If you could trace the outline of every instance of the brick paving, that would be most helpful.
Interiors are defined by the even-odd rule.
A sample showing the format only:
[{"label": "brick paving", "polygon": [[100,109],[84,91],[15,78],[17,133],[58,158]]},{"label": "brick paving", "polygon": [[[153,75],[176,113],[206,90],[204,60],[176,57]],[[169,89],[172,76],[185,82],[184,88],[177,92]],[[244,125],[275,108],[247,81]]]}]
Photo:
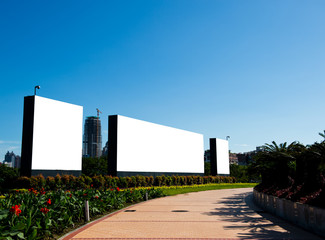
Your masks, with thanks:
[{"label": "brick paving", "polygon": [[316,239],[314,240],[323,239],[311,233],[305,231],[269,214],[264,212],[253,204],[252,199],[252,188],[245,188],[243,189],[236,189],[218,190],[199,192],[161,198],[152,200],[134,205],[98,220],[83,227],[61,238],[63,240],[86,240],[90,239],[113,240],[137,240],[141,239],[146,240],[173,240],[193,240],[197,239],[202,240],[220,240],[225,239],[229,240],[248,239]]}]

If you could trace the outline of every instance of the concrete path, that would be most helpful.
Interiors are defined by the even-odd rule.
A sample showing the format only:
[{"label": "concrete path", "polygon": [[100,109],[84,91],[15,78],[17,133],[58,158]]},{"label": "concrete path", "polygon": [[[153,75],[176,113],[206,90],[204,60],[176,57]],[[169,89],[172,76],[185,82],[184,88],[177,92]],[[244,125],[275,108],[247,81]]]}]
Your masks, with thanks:
[{"label": "concrete path", "polygon": [[96,239],[109,240],[166,239],[179,239],[177,240],[193,239],[209,240],[216,239],[305,239],[323,239],[311,233],[305,231],[269,214],[264,212],[253,204],[252,199],[252,188],[239,189],[217,190],[200,192],[155,199],[135,205],[91,223],[63,238],[65,240],[71,239],[76,240]]}]

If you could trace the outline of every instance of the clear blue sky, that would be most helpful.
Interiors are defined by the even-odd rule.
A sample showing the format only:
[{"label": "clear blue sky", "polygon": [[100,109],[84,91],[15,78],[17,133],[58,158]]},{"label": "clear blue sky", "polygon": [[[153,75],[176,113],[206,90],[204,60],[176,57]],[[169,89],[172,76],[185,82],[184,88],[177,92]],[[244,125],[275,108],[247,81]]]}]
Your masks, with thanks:
[{"label": "clear blue sky", "polygon": [[107,140],[107,115],[118,114],[204,134],[205,140],[205,149],[209,148],[208,137],[224,138],[230,136],[230,148],[232,152],[244,152],[274,140],[279,143],[297,141],[307,144],[322,140],[318,134],[325,129],[325,13],[325,0],[304,1],[212,0],[82,1],[73,1],[0,1],[0,161],[8,149],[20,155],[22,133],[23,97],[33,94],[34,85],[41,85],[40,96],[84,106],[84,117],[96,114],[96,107],[102,111],[103,141]]}]

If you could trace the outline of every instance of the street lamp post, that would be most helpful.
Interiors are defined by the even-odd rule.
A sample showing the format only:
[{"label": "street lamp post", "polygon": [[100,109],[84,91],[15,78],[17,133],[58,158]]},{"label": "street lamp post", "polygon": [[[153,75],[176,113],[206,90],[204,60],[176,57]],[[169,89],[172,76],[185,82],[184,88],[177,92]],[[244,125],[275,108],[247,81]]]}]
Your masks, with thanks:
[{"label": "street lamp post", "polygon": [[35,85],[34,92],[35,97],[36,95],[36,89],[40,89],[40,86],[38,84],[36,87]]}]

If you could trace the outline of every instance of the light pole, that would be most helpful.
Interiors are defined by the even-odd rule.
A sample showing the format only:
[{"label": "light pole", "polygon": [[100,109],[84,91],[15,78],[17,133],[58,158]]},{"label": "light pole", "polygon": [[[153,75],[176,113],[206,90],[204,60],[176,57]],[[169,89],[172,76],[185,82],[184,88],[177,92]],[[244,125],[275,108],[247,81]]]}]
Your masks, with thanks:
[{"label": "light pole", "polygon": [[34,92],[35,97],[36,95],[36,89],[40,89],[40,86],[38,84],[36,87],[35,85]]}]

